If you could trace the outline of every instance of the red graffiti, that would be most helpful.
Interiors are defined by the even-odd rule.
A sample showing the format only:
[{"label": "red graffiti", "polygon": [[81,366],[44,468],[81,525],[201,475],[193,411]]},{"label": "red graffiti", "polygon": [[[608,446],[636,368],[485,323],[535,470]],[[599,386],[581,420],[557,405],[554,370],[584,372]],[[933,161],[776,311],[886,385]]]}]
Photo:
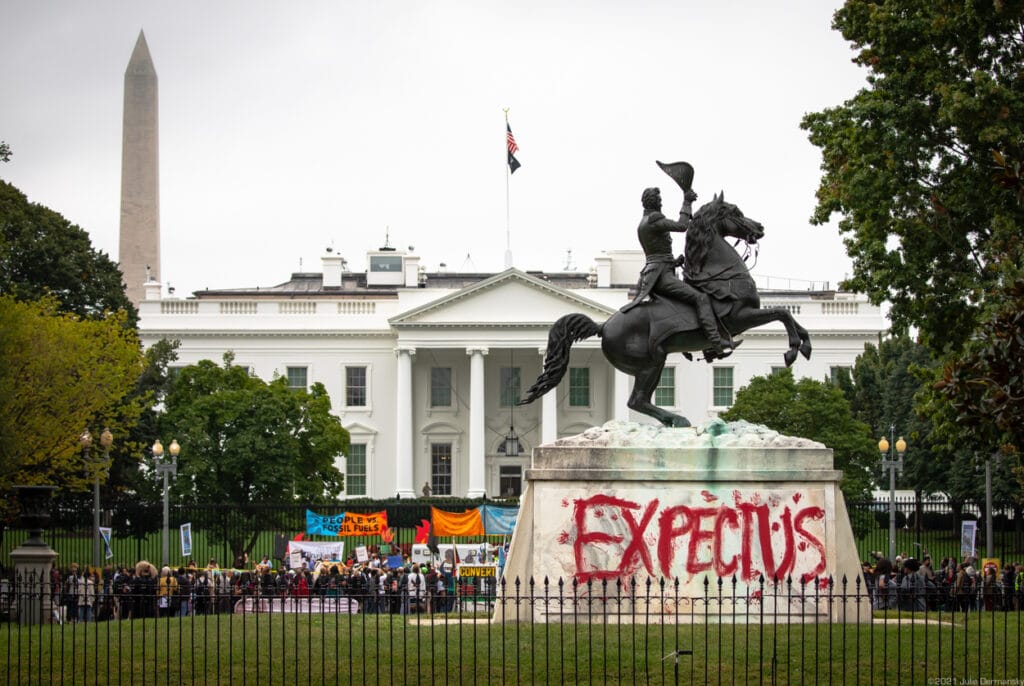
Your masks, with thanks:
[{"label": "red graffiti", "polygon": [[[558,539],[559,544],[572,542],[577,576],[581,582],[624,577],[640,571],[669,578],[680,576],[679,567],[690,576],[712,571],[719,576],[739,575],[745,581],[784,579],[796,571],[805,582],[820,575],[826,569],[826,551],[817,528],[809,524],[824,520],[825,510],[816,506],[807,506],[794,511],[777,496],[765,499],[758,493],[750,494],[746,501],[734,490],[734,505],[723,503],[704,506],[681,505],[665,507],[658,513],[660,501],[655,498],[644,504],[606,495],[596,495],[574,501],[575,537],[562,532]],[[616,522],[612,532],[600,530],[601,522]],[[713,502],[708,493],[702,491],[704,501]]]}]

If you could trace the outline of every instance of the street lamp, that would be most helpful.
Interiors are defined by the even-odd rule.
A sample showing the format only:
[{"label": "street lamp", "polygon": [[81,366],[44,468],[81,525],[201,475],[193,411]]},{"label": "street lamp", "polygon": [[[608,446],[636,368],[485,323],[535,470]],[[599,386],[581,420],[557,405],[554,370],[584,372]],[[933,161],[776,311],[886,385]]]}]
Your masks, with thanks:
[{"label": "street lamp", "polygon": [[[894,442],[890,451],[890,441],[883,436],[878,443],[878,448],[882,458],[882,465],[883,471],[889,469],[890,490],[889,511],[889,559],[894,561],[897,554],[896,547],[896,524],[895,491],[896,476],[897,470],[902,476],[903,468],[903,456],[908,446],[902,436]],[[895,437],[894,425],[890,425],[890,436]]]},{"label": "street lamp", "polygon": [[[107,427],[100,434],[100,446],[103,450],[103,461],[96,470],[94,479],[93,506],[93,567],[97,569],[101,566],[100,506],[100,471],[109,468],[109,451],[114,437]],[[85,429],[79,437],[79,442],[82,448],[84,462],[88,464],[90,451],[93,439],[89,431]]]},{"label": "street lamp", "polygon": [[173,439],[169,447],[170,460],[163,460],[164,449],[159,439],[157,439],[151,449],[155,459],[156,472],[163,475],[163,515],[162,538],[162,561],[161,566],[167,566],[169,562],[169,511],[168,492],[169,484],[168,479],[169,475],[176,475],[177,469],[177,458],[180,451],[180,445]]}]

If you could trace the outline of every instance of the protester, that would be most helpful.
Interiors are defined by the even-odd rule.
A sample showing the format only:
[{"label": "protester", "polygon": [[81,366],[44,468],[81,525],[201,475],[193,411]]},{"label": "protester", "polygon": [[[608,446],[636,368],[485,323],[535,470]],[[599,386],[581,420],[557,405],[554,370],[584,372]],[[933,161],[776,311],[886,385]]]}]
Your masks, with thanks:
[{"label": "protester", "polygon": [[173,576],[169,567],[165,566],[161,569],[159,579],[156,588],[156,597],[159,616],[164,617],[169,617],[173,615],[176,609],[176,601],[178,585],[177,579]]}]

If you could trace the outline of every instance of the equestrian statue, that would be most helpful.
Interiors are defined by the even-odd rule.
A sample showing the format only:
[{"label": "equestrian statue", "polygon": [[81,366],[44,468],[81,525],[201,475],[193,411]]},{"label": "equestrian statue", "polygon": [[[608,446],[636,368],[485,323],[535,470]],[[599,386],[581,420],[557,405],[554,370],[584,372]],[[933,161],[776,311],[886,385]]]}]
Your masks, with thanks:
[{"label": "equestrian statue", "polygon": [[[603,354],[615,368],[634,377],[634,387],[627,404],[633,410],[650,416],[669,427],[687,427],[691,423],[684,417],[658,407],[651,401],[669,353],[681,352],[692,361],[692,353],[701,352],[706,362],[724,358],[743,342],[734,340],[733,335],[773,321],[781,321],[787,332],[789,346],[783,356],[787,368],[794,363],[798,353],[809,359],[812,351],[808,333],[785,308],[761,308],[759,295],[744,259],[734,248],[744,241],[747,253],[765,234],[761,224],[745,216],[735,205],[726,202],[722,191],[693,215],[692,203],[697,197],[692,189],[693,167],[686,162],[656,163],[684,190],[684,203],[677,222],[662,215],[660,189],[644,189],[641,199],[644,213],[637,233],[646,258],[633,300],[600,325],[579,312],[563,316],[550,329],[542,372],[520,404],[529,404],[557,386],[568,368],[570,348],[574,342],[596,335],[601,337]],[[671,233],[687,233],[684,254],[673,258]],[[683,279],[676,278],[676,268],[683,268]],[[727,243],[726,237],[737,239],[734,245]]]}]

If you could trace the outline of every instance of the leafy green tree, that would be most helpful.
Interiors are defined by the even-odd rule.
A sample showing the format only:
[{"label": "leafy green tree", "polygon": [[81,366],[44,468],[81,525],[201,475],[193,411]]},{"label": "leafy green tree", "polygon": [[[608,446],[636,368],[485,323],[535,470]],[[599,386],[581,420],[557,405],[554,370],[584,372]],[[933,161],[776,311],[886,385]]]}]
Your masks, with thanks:
[{"label": "leafy green tree", "polygon": [[175,437],[181,446],[173,495],[178,502],[235,504],[235,515],[244,519],[246,538],[234,534],[241,529],[237,524],[229,527],[212,522],[199,522],[214,536],[225,530],[232,539],[227,541],[235,555],[250,551],[261,529],[273,525],[266,510],[252,510],[246,505],[290,503],[325,503],[342,492],[343,478],[334,461],[349,450],[349,436],[336,416],[332,415],[330,399],[322,384],[314,384],[309,391],[290,389],[284,377],[267,383],[232,364],[232,355],[227,354],[222,367],[208,360],[181,369],[174,377],[159,424],[159,435],[168,440]]},{"label": "leafy green tree", "polygon": [[0,294],[12,295],[20,300],[34,300],[46,295],[55,296],[61,311],[88,317],[103,317],[104,313],[124,310],[127,314],[126,323],[133,327],[137,319],[137,312],[127,297],[118,265],[105,254],[93,249],[88,233],[49,208],[28,201],[27,197],[11,184],[0,180]]},{"label": "leafy green tree", "polygon": [[936,352],[958,351],[973,334],[987,293],[997,281],[1000,262],[1022,262],[1020,235],[1024,218],[1014,160],[1024,159],[1024,42],[1022,31],[1024,4],[1019,0],[980,3],[945,0],[848,0],[835,14],[833,25],[858,51],[854,61],[868,70],[868,85],[841,105],[805,116],[802,125],[823,155],[823,174],[812,221],[821,224],[838,212],[847,250],[853,261],[853,277],[843,286],[867,293],[874,303],[890,301],[893,326],[898,331],[918,326],[923,342]]},{"label": "leafy green tree", "polygon": [[135,331],[125,326],[124,311],[102,319],[84,319],[58,311],[56,299],[48,298],[35,302],[20,302],[8,295],[0,295],[0,474],[0,493],[14,484],[54,484],[70,491],[81,490],[91,484],[101,467],[98,460],[83,462],[78,437],[83,428],[108,426],[114,434],[123,433],[139,418],[143,403],[129,396],[142,370],[142,356]]},{"label": "leafy green tree", "polygon": [[855,274],[843,286],[868,293],[873,302],[891,301],[891,315],[896,332],[917,326],[923,343],[941,360],[935,391],[918,393],[918,409],[931,421],[931,461],[947,469],[942,489],[956,504],[976,499],[983,486],[976,455],[987,455],[997,448],[1014,461],[1020,450],[1020,434],[1007,428],[1024,374],[1024,355],[1013,351],[1012,307],[993,319],[993,310],[1004,300],[1017,301],[1014,290],[1024,258],[1024,182],[1021,175],[1024,145],[1024,2],[1014,0],[985,3],[920,0],[848,0],[835,14],[833,25],[858,51],[854,61],[868,70],[868,84],[842,105],[807,115],[801,123],[824,156],[813,221],[821,224],[837,213]]},{"label": "leafy green tree", "polygon": [[870,426],[876,440],[884,436],[892,440],[891,432],[904,437],[908,444],[903,475],[898,480],[899,488],[911,488],[919,495],[943,491],[947,472],[945,465],[935,459],[932,448],[931,423],[915,411],[915,398],[929,383],[936,364],[928,350],[906,335],[884,339],[878,346],[868,344],[857,359],[853,368],[852,383],[845,391],[854,417]]},{"label": "leafy green tree", "polygon": [[721,417],[726,420],[743,420],[764,425],[783,434],[802,437],[820,442],[832,449],[835,467],[844,473],[841,487],[848,500],[865,500],[869,495],[871,479],[869,470],[878,460],[877,447],[867,424],[853,418],[849,404],[841,391],[833,384],[805,378],[795,382],[791,369],[753,378],[748,385],[737,392],[734,403]]},{"label": "leafy green tree", "polygon": [[1024,357],[1024,272],[1020,272],[1011,283],[999,289],[1003,297],[997,302],[991,302],[975,337],[967,345],[962,355],[944,366],[934,388],[938,396],[950,404],[955,414],[955,422],[963,439],[1000,451],[1008,457],[1018,459],[1024,444],[1024,379],[1021,375],[1021,361]]}]

